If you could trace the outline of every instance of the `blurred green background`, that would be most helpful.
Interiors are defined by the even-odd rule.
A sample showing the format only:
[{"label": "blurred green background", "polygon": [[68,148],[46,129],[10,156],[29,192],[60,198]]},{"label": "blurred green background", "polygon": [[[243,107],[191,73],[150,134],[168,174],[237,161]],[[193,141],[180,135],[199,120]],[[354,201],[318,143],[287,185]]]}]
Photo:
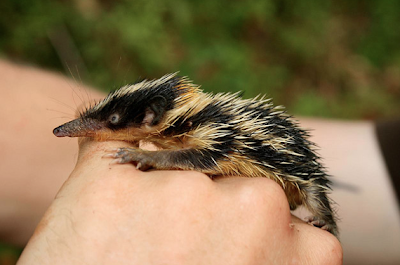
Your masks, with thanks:
[{"label": "blurred green background", "polygon": [[395,0],[367,1],[356,0],[316,1],[312,0],[292,1],[287,0],[221,1],[208,0],[196,1],[172,0],[166,1],[144,0],[131,1],[123,0],[77,0],[73,1],[3,0],[0,4],[0,56],[6,58],[60,71],[82,82],[93,85],[107,91],[142,78],[156,78],[166,73],[180,71],[180,75],[187,75],[206,91],[245,91],[244,96],[251,97],[261,93],[274,98],[275,103],[285,105],[292,114],[352,119],[375,119],[393,117],[400,113],[400,1]]},{"label": "blurred green background", "polygon": [[195,1],[173,0],[166,1],[144,0],[88,0],[76,1],[2,0],[0,4],[0,57],[57,71],[73,77],[79,81],[107,91],[142,78],[156,78],[171,72],[180,71],[180,75],[187,75],[206,91],[243,91],[246,98],[262,93],[274,98],[275,103],[285,105],[291,114],[350,119],[378,119],[399,117],[400,111],[400,0],[354,0],[318,1],[310,0],[292,1],[286,0],[220,1],[210,0]]}]

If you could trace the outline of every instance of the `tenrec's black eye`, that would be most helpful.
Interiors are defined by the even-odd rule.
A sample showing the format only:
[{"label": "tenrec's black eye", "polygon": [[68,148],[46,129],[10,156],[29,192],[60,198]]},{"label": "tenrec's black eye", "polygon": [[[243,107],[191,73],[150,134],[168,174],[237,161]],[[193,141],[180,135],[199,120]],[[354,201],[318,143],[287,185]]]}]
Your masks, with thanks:
[{"label": "tenrec's black eye", "polygon": [[110,114],[109,121],[110,123],[115,125],[116,124],[119,122],[120,118],[119,114],[115,113],[111,115]]}]

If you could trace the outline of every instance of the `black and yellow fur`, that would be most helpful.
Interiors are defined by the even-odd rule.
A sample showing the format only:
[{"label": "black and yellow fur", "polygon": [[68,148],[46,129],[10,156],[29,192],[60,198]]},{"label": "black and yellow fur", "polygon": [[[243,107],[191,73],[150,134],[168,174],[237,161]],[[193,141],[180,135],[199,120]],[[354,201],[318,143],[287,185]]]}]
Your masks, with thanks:
[{"label": "black and yellow fur", "polygon": [[81,114],[79,118],[54,129],[54,134],[58,136],[83,137],[88,136],[100,141],[111,140],[123,140],[137,145],[139,141],[150,142],[159,147],[159,151],[148,151],[137,148],[122,148],[111,155],[120,163],[136,162],[140,168],[196,170],[212,176],[219,175],[235,175],[247,177],[267,177],[279,183],[285,191],[291,210],[302,204],[314,215],[313,224],[322,227],[337,236],[338,232],[336,221],[328,196],[330,183],[308,137],[307,132],[299,128],[295,121],[283,111],[281,107],[276,107],[268,100],[263,98],[243,99],[236,94],[206,94],[186,78],[170,74],[157,80],[141,82],[123,87],[109,94],[105,99]]}]

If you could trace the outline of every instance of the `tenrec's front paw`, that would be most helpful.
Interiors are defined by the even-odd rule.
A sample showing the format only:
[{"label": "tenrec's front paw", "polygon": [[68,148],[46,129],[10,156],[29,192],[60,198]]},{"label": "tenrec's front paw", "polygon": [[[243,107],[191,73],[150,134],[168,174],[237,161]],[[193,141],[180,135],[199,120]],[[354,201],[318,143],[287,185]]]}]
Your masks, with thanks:
[{"label": "tenrec's front paw", "polygon": [[141,170],[145,170],[151,167],[151,156],[145,151],[140,149],[132,148],[116,148],[118,149],[114,149],[106,150],[107,154],[102,157],[109,158],[114,158],[114,160],[110,163],[115,164],[122,164],[127,163],[136,162],[136,168]]}]

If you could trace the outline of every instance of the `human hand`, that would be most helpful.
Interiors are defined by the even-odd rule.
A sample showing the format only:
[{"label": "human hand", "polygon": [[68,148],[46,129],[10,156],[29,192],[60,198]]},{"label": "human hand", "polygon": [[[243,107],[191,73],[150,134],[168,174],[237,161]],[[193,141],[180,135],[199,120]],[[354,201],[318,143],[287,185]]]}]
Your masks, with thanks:
[{"label": "human hand", "polygon": [[20,259],[18,264],[231,264],[341,264],[342,256],[342,249],[336,238],[327,232],[309,225],[291,216],[285,195],[280,186],[271,180],[262,178],[219,178],[212,180],[202,173],[186,171],[155,171],[143,172],[136,170],[133,164],[110,165],[110,160],[102,158],[105,149],[120,147],[128,144],[119,142],[94,142],[87,139],[81,142],[79,158],[76,167],[60,191],[38,226]]}]

